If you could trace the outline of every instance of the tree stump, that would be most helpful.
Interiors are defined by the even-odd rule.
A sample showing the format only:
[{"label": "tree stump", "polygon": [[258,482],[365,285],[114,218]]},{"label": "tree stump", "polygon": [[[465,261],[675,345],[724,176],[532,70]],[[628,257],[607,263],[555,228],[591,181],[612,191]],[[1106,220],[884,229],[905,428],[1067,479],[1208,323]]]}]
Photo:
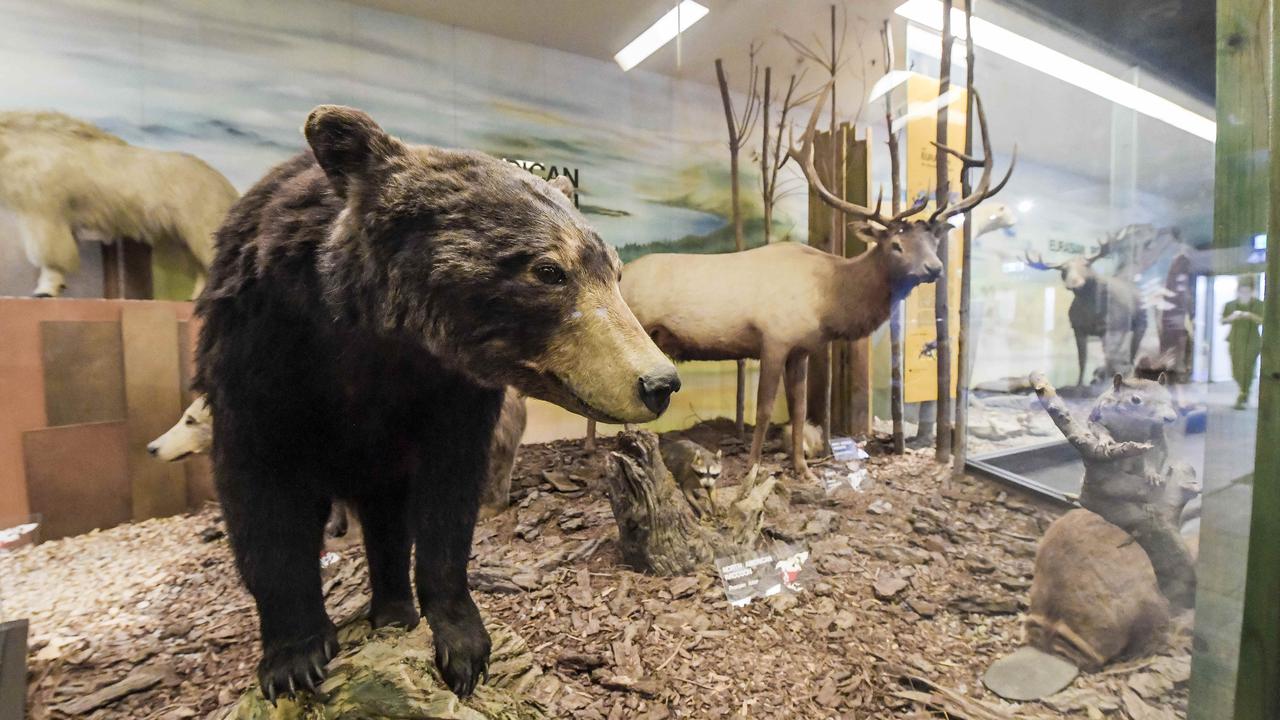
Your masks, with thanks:
[{"label": "tree stump", "polygon": [[618,449],[609,454],[605,476],[609,498],[619,530],[619,544],[624,561],[637,570],[663,576],[686,574],[717,557],[754,546],[759,539],[765,501],[776,486],[776,477],[758,480],[758,468],[753,468],[716,530],[701,524],[662,459],[657,436],[647,431],[623,432],[618,437]]},{"label": "tree stump", "polygon": [[394,718],[405,720],[543,720],[546,716],[541,705],[522,696],[542,672],[523,639],[507,626],[494,622],[486,624],[493,644],[487,681],[477,687],[471,698],[459,699],[442,681],[435,665],[431,632],[425,620],[410,632],[390,627],[373,632],[367,621],[361,620],[340,628],[339,635],[342,651],[328,666],[328,675],[315,694],[300,694],[297,698],[281,699],[275,707],[268,703],[256,686],[245,694],[223,720],[330,720],[366,718]]}]

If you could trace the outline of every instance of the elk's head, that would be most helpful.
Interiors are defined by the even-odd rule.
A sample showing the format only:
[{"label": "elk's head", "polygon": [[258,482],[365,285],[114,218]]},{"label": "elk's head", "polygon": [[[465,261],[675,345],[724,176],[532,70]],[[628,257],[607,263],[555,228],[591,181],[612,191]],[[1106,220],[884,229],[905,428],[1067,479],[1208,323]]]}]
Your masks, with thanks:
[{"label": "elk's head", "polygon": [[1032,256],[1030,252],[1025,252],[1025,262],[1029,267],[1040,270],[1050,270],[1060,272],[1065,288],[1076,293],[1094,281],[1096,274],[1092,267],[1093,263],[1110,253],[1112,239],[1109,237],[1100,242],[1098,251],[1090,255],[1073,257],[1063,262],[1055,264],[1046,263],[1039,254]]},{"label": "elk's head", "polygon": [[864,231],[864,236],[875,242],[871,252],[882,255],[881,262],[886,271],[895,295],[899,298],[904,297],[918,284],[935,282],[943,271],[943,264],[937,253],[940,236],[949,230],[950,224],[941,223],[947,227],[936,227],[934,223],[921,220],[890,221],[885,227],[871,227]]},{"label": "elk's head", "polygon": [[789,155],[800,165],[809,184],[826,204],[865,225],[864,232],[876,244],[871,252],[879,254],[886,268],[894,298],[905,297],[916,285],[936,281],[944,271],[944,264],[937,252],[940,240],[953,229],[947,218],[966,212],[1000,191],[1010,179],[1016,160],[1016,146],[1013,161],[1003,178],[992,187],[991,183],[994,160],[983,104],[976,90],[972,90],[985,157],[976,158],[937,142],[933,143],[941,153],[957,157],[965,170],[981,166],[982,173],[972,192],[955,203],[946,203],[934,210],[927,220],[909,219],[924,210],[928,197],[922,197],[911,207],[888,216],[881,213],[883,196],[878,199],[874,209],[855,204],[837,196],[826,187],[815,169],[813,143],[818,117],[832,87],[830,82],[819,96],[802,137],[801,146],[789,148]]}]

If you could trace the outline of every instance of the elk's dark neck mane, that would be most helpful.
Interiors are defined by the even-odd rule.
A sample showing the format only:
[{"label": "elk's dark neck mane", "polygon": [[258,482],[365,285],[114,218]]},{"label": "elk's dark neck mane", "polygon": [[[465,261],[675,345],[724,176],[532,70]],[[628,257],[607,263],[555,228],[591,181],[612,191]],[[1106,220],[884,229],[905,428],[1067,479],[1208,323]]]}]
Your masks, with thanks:
[{"label": "elk's dark neck mane", "polygon": [[834,339],[858,339],[867,336],[888,319],[894,295],[885,250],[873,248],[856,258],[839,261],[824,329]]}]

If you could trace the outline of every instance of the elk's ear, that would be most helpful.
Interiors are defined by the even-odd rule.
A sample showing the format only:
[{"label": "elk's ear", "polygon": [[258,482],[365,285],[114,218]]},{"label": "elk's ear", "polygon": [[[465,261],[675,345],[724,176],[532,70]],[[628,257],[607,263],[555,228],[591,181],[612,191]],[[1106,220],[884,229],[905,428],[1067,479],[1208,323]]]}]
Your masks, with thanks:
[{"label": "elk's ear", "polygon": [[1119,373],[1116,373],[1113,378],[1113,386],[1115,390],[1120,390],[1123,385],[1123,375]]},{"label": "elk's ear", "polygon": [[567,176],[560,175],[548,181],[550,185],[571,200],[573,199],[575,190],[574,186]]},{"label": "elk's ear", "polygon": [[403,145],[387,134],[368,114],[353,108],[335,105],[320,105],[312,111],[304,126],[304,134],[318,163],[339,195],[346,198],[352,187],[366,185],[385,161],[403,151]]}]

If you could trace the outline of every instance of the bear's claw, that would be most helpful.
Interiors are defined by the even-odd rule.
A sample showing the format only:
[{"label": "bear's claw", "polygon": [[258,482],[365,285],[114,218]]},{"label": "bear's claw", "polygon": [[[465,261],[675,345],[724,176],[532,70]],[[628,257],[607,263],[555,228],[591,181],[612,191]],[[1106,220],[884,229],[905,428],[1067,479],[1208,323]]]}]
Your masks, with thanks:
[{"label": "bear's claw", "polygon": [[462,697],[471,695],[481,678],[487,679],[490,648],[490,638],[481,624],[474,628],[462,625],[439,629],[435,634],[436,664],[446,684],[455,695]]},{"label": "bear's claw", "polygon": [[257,670],[263,696],[274,706],[280,697],[296,695],[300,689],[314,692],[327,676],[323,666],[337,654],[338,648],[336,629],[331,626],[323,632],[296,643],[289,644],[283,647],[266,650]]}]

